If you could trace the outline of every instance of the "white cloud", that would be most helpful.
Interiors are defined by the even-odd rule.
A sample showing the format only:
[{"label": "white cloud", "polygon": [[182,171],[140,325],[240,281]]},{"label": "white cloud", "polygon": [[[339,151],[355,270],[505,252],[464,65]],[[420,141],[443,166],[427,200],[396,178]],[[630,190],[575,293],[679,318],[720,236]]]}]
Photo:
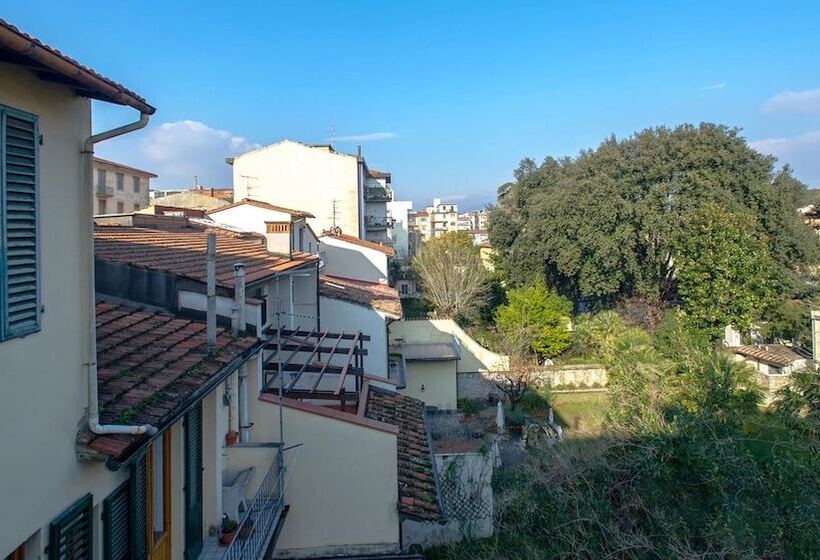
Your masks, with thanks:
[{"label": "white cloud", "polygon": [[718,90],[723,89],[728,85],[727,82],[721,82],[717,83],[704,86],[699,89],[703,91]]},{"label": "white cloud", "polygon": [[762,108],[765,112],[776,113],[820,114],[820,88],[818,89],[799,91],[784,91],[773,96],[763,103]]},{"label": "white cloud", "polygon": [[790,164],[799,178],[812,186],[820,186],[820,130],[816,130],[789,137],[769,138],[750,142],[751,146],[761,152],[776,156],[780,162]]},{"label": "white cloud", "polygon": [[214,129],[201,122],[188,120],[165,123],[148,129],[147,134],[139,141],[138,148],[142,166],[158,174],[157,184],[165,187],[176,186],[187,186],[192,184],[194,176],[198,176],[201,184],[212,186],[231,186],[231,168],[224,162],[225,158],[259,147],[245,138],[224,130]]},{"label": "white cloud", "polygon": [[343,136],[334,137],[334,141],[343,142],[349,142],[359,141],[363,142],[372,141],[378,141],[398,138],[398,134],[391,132],[373,132],[363,134]]}]

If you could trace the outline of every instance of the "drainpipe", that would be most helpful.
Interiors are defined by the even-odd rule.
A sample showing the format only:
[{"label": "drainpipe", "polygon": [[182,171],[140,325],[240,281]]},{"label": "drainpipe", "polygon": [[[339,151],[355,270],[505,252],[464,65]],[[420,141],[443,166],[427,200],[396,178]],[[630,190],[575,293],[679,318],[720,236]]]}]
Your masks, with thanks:
[{"label": "drainpipe", "polygon": [[137,426],[106,424],[101,424],[99,414],[96,330],[95,264],[93,206],[93,157],[95,144],[145,127],[149,122],[150,114],[142,111],[138,121],[91,136],[85,140],[82,151],[84,175],[82,201],[85,206],[85,211],[91,214],[85,224],[82,224],[84,238],[92,240],[91,249],[87,262],[89,279],[88,300],[89,323],[88,334],[89,339],[87,363],[88,371],[88,427],[94,434],[154,434],[158,430],[153,426],[148,424]]},{"label": "drainpipe", "polygon": [[216,349],[216,237],[214,232],[207,233],[207,284],[206,331],[207,342],[209,353],[213,354]]},{"label": "drainpipe", "polygon": [[237,262],[234,266],[234,277],[235,281],[234,296],[234,303],[235,313],[233,314],[234,320],[232,327],[234,336],[245,335],[246,325],[245,301],[246,297],[245,282],[245,275],[244,264]]}]

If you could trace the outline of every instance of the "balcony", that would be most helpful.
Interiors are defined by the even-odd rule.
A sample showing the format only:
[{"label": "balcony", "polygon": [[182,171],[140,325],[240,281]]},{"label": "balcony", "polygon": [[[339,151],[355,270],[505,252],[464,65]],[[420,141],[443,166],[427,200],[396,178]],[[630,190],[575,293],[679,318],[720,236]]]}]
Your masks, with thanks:
[{"label": "balcony", "polygon": [[388,217],[374,216],[365,216],[365,229],[369,231],[380,230],[384,230],[393,227],[394,222],[393,218]]},{"label": "balcony", "polygon": [[[263,558],[266,552],[274,547],[284,513],[284,467],[281,446],[275,443],[242,443],[226,447],[230,469],[223,472],[223,510],[228,517],[237,522],[238,526],[234,539],[226,548],[218,545],[217,538],[207,539],[200,560],[257,560]],[[239,495],[237,499],[225,499],[238,489]],[[235,483],[241,481],[241,486]]]},{"label": "balcony", "polygon": [[97,185],[95,191],[96,197],[106,197],[104,198],[110,197],[114,195],[114,188],[102,185]]},{"label": "balcony", "polygon": [[392,189],[380,187],[366,187],[364,193],[365,202],[389,202],[393,200],[393,194]]}]

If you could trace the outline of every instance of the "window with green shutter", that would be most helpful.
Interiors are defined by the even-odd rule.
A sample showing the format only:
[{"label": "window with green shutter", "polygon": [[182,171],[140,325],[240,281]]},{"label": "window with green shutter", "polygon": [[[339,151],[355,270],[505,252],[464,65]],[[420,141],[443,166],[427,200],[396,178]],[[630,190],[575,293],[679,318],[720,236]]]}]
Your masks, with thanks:
[{"label": "window with green shutter", "polygon": [[48,560],[91,560],[93,556],[93,496],[89,493],[76,502],[59,516],[50,524],[48,548]]},{"label": "window with green shutter", "polygon": [[147,556],[147,463],[144,455],[131,465],[129,479],[112,492],[103,502],[103,560],[144,560]]},{"label": "window with green shutter", "polygon": [[0,105],[0,340],[27,335],[40,329],[40,283],[38,229],[38,123],[35,115]]}]

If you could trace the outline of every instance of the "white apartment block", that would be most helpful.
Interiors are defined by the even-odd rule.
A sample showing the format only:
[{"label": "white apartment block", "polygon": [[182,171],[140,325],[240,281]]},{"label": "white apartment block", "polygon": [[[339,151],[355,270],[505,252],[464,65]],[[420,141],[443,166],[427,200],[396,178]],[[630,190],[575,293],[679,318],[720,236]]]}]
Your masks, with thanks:
[{"label": "white apartment block", "polygon": [[100,158],[94,156],[93,163],[94,213],[98,215],[117,213],[127,213],[139,210],[149,206],[150,179],[158,176],[150,172]]},{"label": "white apartment block", "polygon": [[410,254],[410,242],[409,238],[410,220],[410,215],[413,211],[413,205],[412,201],[392,201],[387,203],[387,208],[388,214],[392,221],[393,225],[391,233],[392,242],[398,259],[403,260],[407,259]]},{"label": "white apartment block", "polygon": [[[419,242],[423,242],[448,232],[459,231],[468,231],[477,245],[487,240],[488,211],[474,211],[459,213],[457,204],[442,203],[440,198],[434,198],[432,205],[427,207],[423,210],[409,213],[409,229],[410,237],[415,239]],[[411,246],[415,245],[414,249],[418,249],[417,245],[411,242]]]},{"label": "white apartment block", "polygon": [[248,198],[286,207],[299,209],[314,215],[307,221],[318,234],[332,229],[365,240],[386,244],[391,242],[390,233],[393,223],[387,212],[387,203],[393,200],[390,174],[370,169],[361,154],[353,155],[340,152],[329,145],[314,145],[288,140],[283,141],[253,150],[226,160],[233,168],[234,200]]}]

